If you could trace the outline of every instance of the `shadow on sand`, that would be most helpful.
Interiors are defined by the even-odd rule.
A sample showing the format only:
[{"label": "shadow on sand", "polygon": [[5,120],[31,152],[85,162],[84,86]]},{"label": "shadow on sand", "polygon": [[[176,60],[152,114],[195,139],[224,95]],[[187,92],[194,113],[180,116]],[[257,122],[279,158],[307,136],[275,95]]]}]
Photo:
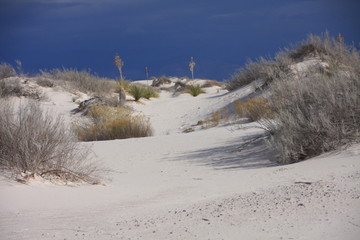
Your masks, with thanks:
[{"label": "shadow on sand", "polygon": [[180,155],[172,159],[178,161],[190,161],[202,165],[212,167],[218,170],[231,169],[236,169],[240,168],[249,169],[261,168],[278,166],[281,165],[276,162],[276,152],[268,147],[265,141],[265,137],[262,135],[253,135],[240,138],[238,141],[229,143],[224,146],[200,150]]}]

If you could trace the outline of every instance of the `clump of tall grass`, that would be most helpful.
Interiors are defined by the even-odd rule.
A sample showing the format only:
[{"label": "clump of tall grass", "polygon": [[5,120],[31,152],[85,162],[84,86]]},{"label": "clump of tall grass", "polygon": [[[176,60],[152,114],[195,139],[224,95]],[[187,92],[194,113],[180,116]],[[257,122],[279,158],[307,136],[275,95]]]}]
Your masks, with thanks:
[{"label": "clump of tall grass", "polygon": [[100,96],[105,96],[111,94],[114,90],[116,83],[115,81],[106,78],[102,78],[94,75],[87,71],[80,71],[72,69],[68,69],[64,68],[65,69],[55,69],[48,71],[41,71],[40,77],[51,79],[58,80],[58,82],[63,84],[67,89],[71,90],[75,90],[95,95]]},{"label": "clump of tall grass", "polygon": [[186,88],[185,92],[190,94],[194,97],[195,97],[203,93],[205,93],[205,92],[201,87],[200,85],[188,85]]},{"label": "clump of tall grass", "polygon": [[129,108],[125,107],[115,107],[94,105],[88,113],[90,119],[89,123],[78,124],[74,124],[74,130],[79,140],[84,141],[97,141],[106,140],[121,139],[152,136],[152,129],[149,120],[145,116],[138,114],[135,115]]},{"label": "clump of tall grass", "polygon": [[24,181],[29,177],[36,175],[41,176],[45,178],[56,179],[66,182],[72,182],[83,181],[94,184],[98,182],[99,167],[90,162],[89,152],[85,149],[76,144],[76,140],[69,130],[65,126],[62,118],[42,110],[36,102],[30,101],[25,103],[21,103],[18,107],[8,101],[0,100],[0,168],[9,171],[23,178],[18,180]]},{"label": "clump of tall grass", "polygon": [[260,97],[256,97],[254,98],[250,98],[245,101],[237,100],[235,103],[235,110],[238,116],[242,118],[247,118],[251,121],[257,121],[264,118],[268,119],[272,119],[273,114],[272,110],[266,99]]},{"label": "clump of tall grass", "polygon": [[118,81],[115,85],[115,93],[120,93],[120,92],[122,88],[125,92],[129,92],[130,88],[131,82],[126,80],[122,80]]},{"label": "clump of tall grass", "polygon": [[147,99],[160,97],[156,89],[148,86],[145,86],[137,84],[131,84],[128,91],[129,94],[134,97],[135,101],[141,100],[139,99],[141,98],[145,98]]}]

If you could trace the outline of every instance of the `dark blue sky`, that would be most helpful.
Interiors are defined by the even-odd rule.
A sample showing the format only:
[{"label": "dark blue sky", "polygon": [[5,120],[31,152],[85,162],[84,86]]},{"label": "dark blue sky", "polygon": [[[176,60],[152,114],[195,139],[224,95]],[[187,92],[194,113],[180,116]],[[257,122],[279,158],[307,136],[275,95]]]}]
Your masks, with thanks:
[{"label": "dark blue sky", "polygon": [[190,57],[194,56],[196,63],[195,76],[220,80],[228,79],[235,70],[245,64],[247,59],[255,59],[261,56],[271,57],[281,49],[306,38],[309,33],[320,34],[327,30],[334,36],[341,32],[347,43],[353,43],[359,49],[360,37],[360,1],[355,0],[175,0],[0,0],[0,61],[14,64],[14,60],[22,61],[25,72],[35,73],[40,69],[46,69],[66,67],[80,70],[89,69],[98,75],[118,79],[118,72],[112,61],[117,52],[125,62],[123,70],[125,77],[132,80],[145,79],[144,66],[149,66],[151,76],[167,75],[172,76],[190,76],[188,64]]}]

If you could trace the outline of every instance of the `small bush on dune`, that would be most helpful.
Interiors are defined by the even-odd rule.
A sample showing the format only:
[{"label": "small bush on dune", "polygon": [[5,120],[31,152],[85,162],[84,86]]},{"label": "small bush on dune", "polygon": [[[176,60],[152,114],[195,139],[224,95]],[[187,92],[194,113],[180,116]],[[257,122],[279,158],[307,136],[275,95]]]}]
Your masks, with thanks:
[{"label": "small bush on dune", "polygon": [[170,84],[171,82],[171,81],[168,77],[164,76],[160,76],[159,78],[154,78],[152,84],[153,87],[158,87],[164,84]]},{"label": "small bush on dune", "polygon": [[135,101],[137,101],[141,98],[147,98],[145,99],[155,98],[159,97],[157,90],[151,87],[139,85],[140,84],[132,84],[129,88],[129,94],[134,97]]},{"label": "small bush on dune", "polygon": [[86,71],[80,71],[69,69],[54,69],[48,72],[42,70],[40,77],[57,80],[61,83],[62,82],[64,86],[71,90],[75,90],[100,96],[105,96],[112,93],[115,87],[116,82],[112,80],[95,76]]},{"label": "small bush on dune", "polygon": [[201,87],[200,85],[191,85],[187,86],[186,92],[190,94],[195,97],[203,93],[205,93],[205,92]]},{"label": "small bush on dune", "polygon": [[74,127],[75,132],[79,140],[86,141],[96,141],[105,140],[122,139],[140,137],[146,137],[152,135],[152,130],[148,119],[141,115],[134,115],[131,110],[125,107],[96,106],[93,106],[88,115],[90,118],[91,122],[86,124],[75,124]]},{"label": "small bush on dune", "polygon": [[246,85],[251,83],[256,80],[263,80],[267,84],[271,82],[272,80],[283,76],[287,74],[288,70],[288,66],[282,62],[279,61],[267,60],[265,58],[261,58],[256,62],[251,62],[247,63],[245,67],[241,68],[232,76],[231,80],[226,83],[226,88],[230,91],[235,90]]},{"label": "small bush on dune", "polygon": [[17,75],[15,70],[10,64],[4,63],[0,63],[0,79],[2,79],[15,76]]},{"label": "small bush on dune", "polygon": [[258,97],[256,98],[252,98],[248,99],[244,102],[243,102],[239,100],[235,102],[235,109],[238,116],[243,118],[247,118],[252,121],[257,121],[263,118],[271,119],[273,114],[272,110],[267,101],[263,98]]},{"label": "small bush on dune", "polygon": [[38,78],[37,80],[36,78],[36,82],[39,86],[46,87],[50,87],[48,88],[54,87],[54,85],[53,81],[50,80],[45,78]]},{"label": "small bush on dune", "polygon": [[320,75],[285,81],[277,80],[272,86],[273,94],[270,101],[270,104],[275,113],[275,122],[269,126],[269,130],[272,134],[272,143],[281,153],[281,161],[285,163],[292,163],[335,149],[340,146],[360,139],[360,75],[355,75],[347,73],[339,73],[333,76]]},{"label": "small bush on dune", "polygon": [[22,95],[22,91],[19,79],[15,79],[10,81],[7,79],[3,79],[1,80],[0,81],[0,97],[16,96],[20,96]]},{"label": "small bush on dune", "polygon": [[75,142],[75,138],[71,134],[65,127],[61,118],[54,117],[49,113],[44,113],[35,102],[21,103],[17,110],[11,103],[2,100],[0,106],[0,168],[8,170],[18,175],[22,174],[24,178],[34,174],[47,178],[55,178],[65,182],[72,182],[83,181],[94,184],[98,182],[98,174],[100,169],[95,165],[89,162],[88,151],[79,147]]}]

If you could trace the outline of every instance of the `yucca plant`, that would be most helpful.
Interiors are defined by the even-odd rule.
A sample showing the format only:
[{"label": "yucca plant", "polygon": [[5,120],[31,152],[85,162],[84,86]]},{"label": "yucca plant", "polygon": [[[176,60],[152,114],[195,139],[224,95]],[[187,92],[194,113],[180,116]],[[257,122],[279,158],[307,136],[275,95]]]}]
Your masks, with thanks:
[{"label": "yucca plant", "polygon": [[201,87],[201,86],[197,84],[198,85],[189,85],[187,88],[186,92],[190,94],[195,97],[203,93],[205,93],[205,92]]}]

